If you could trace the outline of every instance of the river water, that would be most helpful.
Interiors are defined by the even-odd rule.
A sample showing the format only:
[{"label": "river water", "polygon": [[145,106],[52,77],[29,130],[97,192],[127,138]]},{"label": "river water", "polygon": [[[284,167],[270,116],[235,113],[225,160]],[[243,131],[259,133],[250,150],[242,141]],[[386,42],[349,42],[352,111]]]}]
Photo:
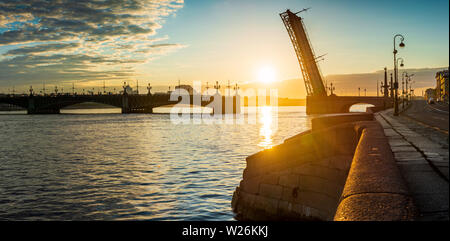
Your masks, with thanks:
[{"label": "river water", "polygon": [[305,107],[278,107],[278,113],[267,107],[256,118],[256,123],[232,124],[173,124],[168,114],[137,114],[121,115],[119,109],[87,110],[67,110],[60,115],[0,115],[0,220],[233,220],[231,205],[232,194],[241,179],[247,156],[280,143],[285,139],[310,128],[310,119],[305,113]]}]

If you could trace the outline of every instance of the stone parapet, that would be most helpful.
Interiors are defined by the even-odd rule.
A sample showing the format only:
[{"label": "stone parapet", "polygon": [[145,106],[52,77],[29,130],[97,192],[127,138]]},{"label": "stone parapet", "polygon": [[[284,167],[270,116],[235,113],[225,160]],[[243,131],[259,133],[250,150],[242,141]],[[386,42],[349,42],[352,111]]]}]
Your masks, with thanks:
[{"label": "stone parapet", "polygon": [[[282,144],[247,157],[247,166],[243,174],[243,179],[233,195],[232,208],[238,220],[410,220],[414,215],[414,208],[408,195],[408,191],[395,165],[389,145],[379,124],[373,120],[373,114],[351,114],[346,116],[340,115],[322,117],[315,120],[312,129],[288,139]],[[400,209],[401,204],[405,204],[404,208]]]}]

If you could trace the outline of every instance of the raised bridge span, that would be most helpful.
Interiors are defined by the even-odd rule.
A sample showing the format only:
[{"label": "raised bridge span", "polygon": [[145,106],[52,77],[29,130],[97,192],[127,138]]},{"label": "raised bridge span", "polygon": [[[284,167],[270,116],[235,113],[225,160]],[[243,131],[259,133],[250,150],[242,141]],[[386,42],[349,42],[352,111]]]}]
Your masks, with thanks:
[{"label": "raised bridge span", "polygon": [[[392,100],[385,95],[384,97],[337,96],[333,94],[333,87],[328,88],[324,83],[323,78],[317,63],[321,58],[322,56],[317,57],[315,54],[310,42],[302,17],[298,16],[301,13],[309,9],[304,9],[295,13],[288,10],[280,14],[280,16],[286,28],[295,51],[307,92],[306,110],[308,114],[347,113],[352,105],[360,103],[365,103],[374,105],[377,109],[384,109],[392,106]],[[329,96],[327,90],[331,90],[331,94]],[[385,88],[385,93],[389,92]]]}]

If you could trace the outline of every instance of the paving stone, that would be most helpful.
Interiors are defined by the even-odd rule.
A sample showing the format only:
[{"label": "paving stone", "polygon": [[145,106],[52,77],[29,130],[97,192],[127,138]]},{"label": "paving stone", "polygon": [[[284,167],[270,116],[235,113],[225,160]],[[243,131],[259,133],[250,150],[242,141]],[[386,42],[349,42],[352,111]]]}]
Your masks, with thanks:
[{"label": "paving stone", "polygon": [[408,146],[395,146],[391,147],[392,151],[395,153],[396,152],[414,152],[418,151],[412,146],[410,145]]},{"label": "paving stone", "polygon": [[394,156],[396,159],[403,160],[412,160],[419,159],[423,157],[422,154],[416,151],[417,152],[394,152]]},{"label": "paving stone", "polygon": [[447,211],[438,211],[436,212],[424,212],[416,219],[419,221],[449,221],[449,212]]},{"label": "paving stone", "polygon": [[[449,220],[449,185],[448,181],[449,175],[449,170],[448,135],[444,141],[441,136],[433,135],[431,130],[421,130],[424,128],[416,123],[401,124],[402,117],[392,117],[392,110],[381,112],[376,115],[377,120],[382,120],[380,122],[388,133],[395,131],[399,132],[403,139],[392,136],[388,136],[390,145],[396,159],[397,164],[408,186],[420,213],[418,220]],[[439,173],[430,165],[429,161],[434,165],[439,169]],[[425,154],[428,162],[416,148]],[[448,179],[446,180],[439,174],[441,173]],[[383,117],[387,119],[389,123],[383,121]],[[415,131],[420,129],[420,132]],[[391,128],[395,130],[388,130]]]},{"label": "paving stone", "polygon": [[449,193],[447,192],[445,193],[436,193],[432,195],[426,194],[419,195],[415,196],[416,202],[416,204],[420,212],[448,212],[449,208],[449,198],[448,200]]},{"label": "paving stone", "polygon": [[389,143],[391,147],[406,146],[411,146],[411,144],[406,141],[402,139],[395,140],[389,139]]},{"label": "paving stone", "polygon": [[434,172],[434,171],[430,165],[428,163],[424,162],[425,163],[413,163],[415,164],[409,163],[397,163],[400,169],[404,171],[411,172]]},{"label": "paving stone", "polygon": [[402,172],[404,177],[406,181],[409,185],[410,191],[414,194],[420,195],[431,194],[430,197],[436,194],[443,193],[447,193],[448,196],[449,186],[447,182],[433,171],[409,171],[405,167]]},{"label": "paving stone", "polygon": [[442,174],[447,178],[448,181],[449,178],[449,168],[448,166],[444,167],[439,166],[437,167]]},{"label": "paving stone", "polygon": [[409,159],[401,160],[397,160],[395,161],[399,164],[424,164],[429,165],[429,163],[423,158],[420,158],[416,159]]},{"label": "paving stone", "polygon": [[400,136],[397,132],[392,129],[384,129],[384,132],[387,137],[391,137]]}]

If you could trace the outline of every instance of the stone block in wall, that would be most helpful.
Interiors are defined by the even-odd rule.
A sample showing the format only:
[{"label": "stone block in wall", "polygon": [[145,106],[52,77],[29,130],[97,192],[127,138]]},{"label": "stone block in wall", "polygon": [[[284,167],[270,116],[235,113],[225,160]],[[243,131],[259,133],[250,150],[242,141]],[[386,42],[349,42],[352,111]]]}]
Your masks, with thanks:
[{"label": "stone block in wall", "polygon": [[278,185],[266,184],[260,184],[259,194],[262,196],[270,197],[271,198],[280,199],[280,198],[282,194],[282,187]]},{"label": "stone block in wall", "polygon": [[261,175],[263,176],[259,177],[260,183],[265,184],[269,184],[276,185],[278,184],[281,173],[279,172],[275,173],[270,173],[266,175]]},{"label": "stone block in wall", "polygon": [[241,192],[241,201],[247,205],[248,206],[252,206],[255,202],[256,199],[258,195],[244,192]]},{"label": "stone block in wall", "polygon": [[335,213],[336,209],[338,205],[338,200],[322,193],[308,191],[304,191],[300,190],[299,194],[297,199],[295,199],[294,203],[298,204],[302,204],[306,206],[315,208],[322,211],[330,213]]},{"label": "stone block in wall", "polygon": [[353,155],[359,140],[359,138],[353,126],[350,128],[341,128],[336,130],[337,140],[338,146],[337,144],[335,149],[338,154],[345,155]]},{"label": "stone block in wall", "polygon": [[299,187],[301,191],[309,191],[323,194],[337,200],[339,200],[341,194],[343,189],[344,184],[333,182],[329,180],[320,177],[308,176],[300,176],[299,181]]},{"label": "stone block in wall", "polygon": [[324,129],[328,128],[332,126],[341,125],[344,123],[348,123],[360,121],[372,121],[374,118],[373,114],[367,113],[349,113],[345,114],[342,114],[330,115],[319,117],[313,118],[311,121],[312,130],[315,131],[320,129]]},{"label": "stone block in wall", "polygon": [[240,183],[240,188],[245,192],[253,194],[257,194],[259,192],[260,186],[260,180],[257,178],[246,178],[248,179],[243,179]]},{"label": "stone block in wall", "polygon": [[297,187],[299,183],[299,176],[295,174],[288,174],[279,177],[279,185],[287,187]]},{"label": "stone block in wall", "polygon": [[287,215],[292,212],[292,207],[293,207],[292,203],[287,201],[279,200],[278,203],[278,213],[282,215],[282,214]]},{"label": "stone block in wall", "polygon": [[328,167],[337,169],[346,172],[344,173],[348,173],[349,170],[352,162],[353,156],[354,155],[337,155],[335,156],[323,159],[323,163],[327,165]]},{"label": "stone block in wall", "polygon": [[264,211],[268,213],[270,215],[274,215],[277,213],[278,207],[278,201],[280,200],[272,198],[260,195],[259,195],[255,197],[254,207],[255,209],[259,209]]},{"label": "stone block in wall", "polygon": [[293,212],[297,214],[298,216],[302,216],[312,220],[330,220],[332,219],[332,215],[328,214],[328,213],[315,208],[300,204],[293,204],[293,209],[292,207]]},{"label": "stone block in wall", "polygon": [[[335,168],[327,162],[322,161],[317,163],[308,163],[304,165],[299,166],[292,169],[292,173],[298,174],[299,175],[314,176],[323,178],[335,183],[338,184],[344,185],[346,178],[347,178],[348,170],[343,170]],[[351,157],[348,158],[351,160]],[[330,157],[330,159],[334,157]]]},{"label": "stone block in wall", "polygon": [[319,158],[323,158],[328,156],[332,156],[335,152],[336,147],[337,143],[336,138],[336,132],[335,128],[331,128],[324,131],[313,132],[314,150],[316,154]]},{"label": "stone block in wall", "polygon": [[296,167],[304,165],[307,163],[316,162],[320,161],[320,159],[315,153],[311,152],[300,152],[300,151],[296,153],[296,154],[289,158],[284,161],[283,162],[280,166],[280,168],[284,170],[286,169],[291,170]]},{"label": "stone block in wall", "polygon": [[[297,187],[295,192],[293,187],[283,187],[282,190],[281,200],[291,202],[293,202],[296,197],[297,197],[298,193],[298,189]],[[295,193],[297,194],[294,194]]]}]

